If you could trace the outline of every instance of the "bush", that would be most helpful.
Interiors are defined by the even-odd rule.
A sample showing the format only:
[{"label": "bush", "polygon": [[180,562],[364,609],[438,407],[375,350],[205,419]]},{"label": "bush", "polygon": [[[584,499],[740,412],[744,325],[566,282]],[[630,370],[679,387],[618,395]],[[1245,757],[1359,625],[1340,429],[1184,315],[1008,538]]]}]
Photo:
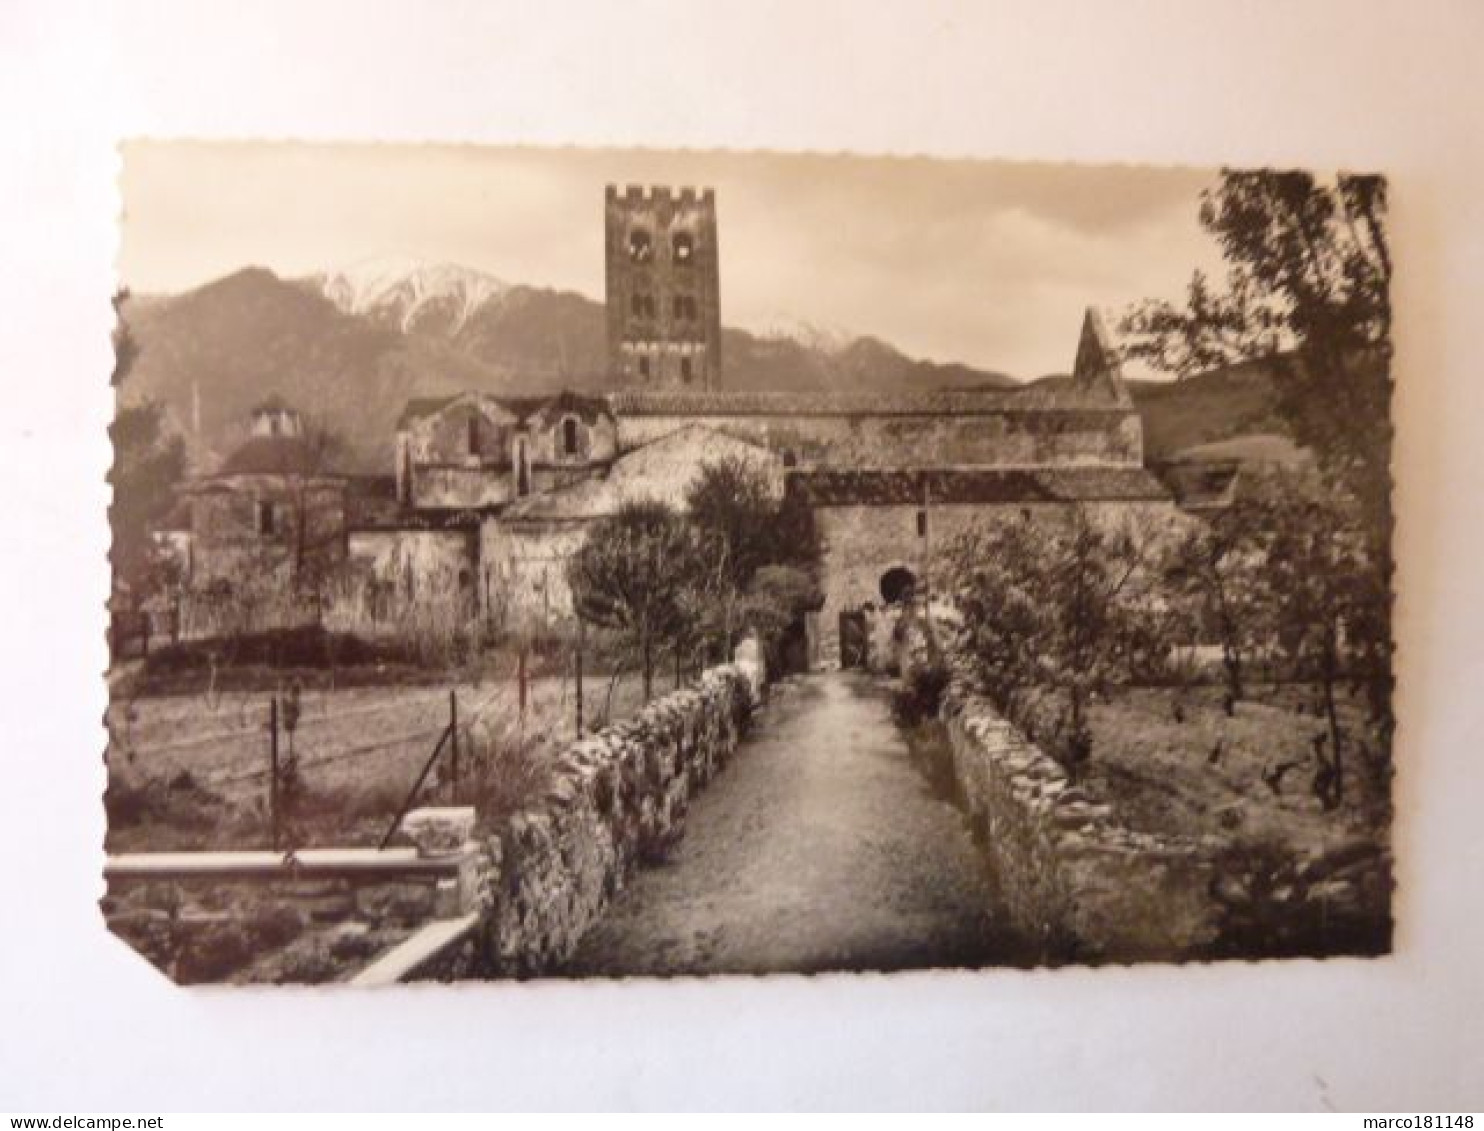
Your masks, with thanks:
[{"label": "bush", "polygon": [[146,669],[152,676],[206,671],[215,665],[260,665],[278,668],[323,666],[331,656],[340,664],[365,664],[396,661],[405,658],[389,643],[371,642],[348,634],[332,633],[319,626],[277,629],[229,638],[189,641],[165,646],[152,653],[146,661]]},{"label": "bush", "polygon": [[913,727],[936,718],[949,677],[946,668],[941,665],[934,664],[911,668],[901,682],[893,696],[892,709],[893,717],[900,726]]}]

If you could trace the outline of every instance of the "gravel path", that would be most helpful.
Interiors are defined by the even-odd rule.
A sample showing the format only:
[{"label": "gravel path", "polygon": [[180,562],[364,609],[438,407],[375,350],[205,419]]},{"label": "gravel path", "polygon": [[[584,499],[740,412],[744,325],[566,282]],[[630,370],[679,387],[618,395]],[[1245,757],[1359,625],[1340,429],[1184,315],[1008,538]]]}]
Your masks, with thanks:
[{"label": "gravel path", "polygon": [[935,794],[891,719],[887,689],[861,673],[815,674],[777,685],[752,734],[724,771],[692,805],[684,838],[668,863],[638,873],[605,920],[586,937],[567,973],[611,976],[908,969],[1014,961],[1013,942],[994,921],[995,891],[958,809]]}]

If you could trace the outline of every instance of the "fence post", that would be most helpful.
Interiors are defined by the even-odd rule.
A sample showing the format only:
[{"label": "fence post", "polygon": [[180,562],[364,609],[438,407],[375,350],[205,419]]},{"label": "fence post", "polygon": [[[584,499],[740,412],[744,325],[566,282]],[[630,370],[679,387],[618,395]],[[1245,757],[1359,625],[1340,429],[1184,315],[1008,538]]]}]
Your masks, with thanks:
[{"label": "fence post", "polygon": [[459,801],[459,755],[458,722],[456,689],[451,688],[449,693],[451,760],[451,799],[453,804],[457,805]]},{"label": "fence post", "polygon": [[280,845],[279,748],[279,705],[276,693],[270,700],[270,718],[269,722],[270,738],[269,811],[270,821],[270,847],[276,851]]},{"label": "fence post", "polygon": [[578,625],[577,645],[575,655],[575,699],[576,721],[576,737],[580,739],[584,729],[583,671],[584,663],[584,632],[583,623],[579,618]]},{"label": "fence post", "polygon": [[527,653],[526,648],[523,643],[518,654],[518,711],[520,731],[523,737],[524,732],[527,706]]}]

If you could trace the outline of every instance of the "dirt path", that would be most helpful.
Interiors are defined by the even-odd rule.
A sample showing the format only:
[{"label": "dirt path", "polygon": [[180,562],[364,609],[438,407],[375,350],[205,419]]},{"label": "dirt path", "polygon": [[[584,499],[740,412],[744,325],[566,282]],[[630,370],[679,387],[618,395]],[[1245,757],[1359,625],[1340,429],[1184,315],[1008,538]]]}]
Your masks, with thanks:
[{"label": "dirt path", "polygon": [[958,809],[935,795],[891,718],[887,691],[864,674],[826,673],[778,684],[753,733],[726,769],[692,805],[685,837],[668,863],[641,871],[578,950],[568,972],[612,976],[914,968],[1011,962],[1012,942],[994,920],[995,892]]}]

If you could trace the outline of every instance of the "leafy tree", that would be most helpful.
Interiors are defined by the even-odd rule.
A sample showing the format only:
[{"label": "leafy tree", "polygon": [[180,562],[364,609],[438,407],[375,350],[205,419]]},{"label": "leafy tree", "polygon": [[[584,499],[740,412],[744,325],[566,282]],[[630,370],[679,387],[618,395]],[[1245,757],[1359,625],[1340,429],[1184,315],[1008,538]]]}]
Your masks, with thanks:
[{"label": "leafy tree", "polygon": [[1267,507],[1249,490],[1240,490],[1235,500],[1205,524],[1194,526],[1168,548],[1164,563],[1164,581],[1177,601],[1193,608],[1195,625],[1204,632],[1213,633],[1221,648],[1223,669],[1226,681],[1228,714],[1246,696],[1245,675],[1247,657],[1267,636],[1271,619],[1271,600],[1260,569],[1268,525]]},{"label": "leafy tree", "polygon": [[725,556],[727,574],[739,589],[745,588],[757,570],[768,564],[786,564],[812,569],[820,554],[812,522],[812,513],[802,498],[788,493],[780,500],[766,471],[735,456],[704,464],[686,494],[686,510],[693,524],[717,544]]},{"label": "leafy tree", "polygon": [[113,500],[109,510],[112,539],[111,560],[116,577],[140,591],[150,588],[155,572],[155,558],[150,536],[151,525],[163,518],[173,504],[175,487],[185,472],[186,457],[182,439],[166,431],[162,406],[153,401],[119,409],[109,430],[115,458],[107,479],[113,488]]},{"label": "leafy tree", "polygon": [[1390,394],[1390,255],[1383,224],[1387,200],[1383,177],[1342,175],[1326,183],[1305,172],[1223,170],[1219,185],[1201,194],[1200,221],[1220,244],[1228,275],[1220,285],[1196,271],[1183,309],[1163,301],[1148,301],[1131,310],[1122,325],[1130,340],[1127,352],[1179,377],[1246,361],[1262,361],[1276,377],[1282,411],[1300,444],[1315,450],[1323,466],[1357,497],[1378,534],[1389,534]]},{"label": "leafy tree", "polygon": [[952,587],[963,622],[967,647],[974,657],[989,694],[1012,719],[1020,720],[1019,695],[1036,685],[1039,675],[1040,640],[1049,627],[1042,602],[1046,585],[1042,570],[1048,535],[1027,519],[974,531],[953,542],[946,550]]},{"label": "leafy tree", "polygon": [[[137,591],[148,588],[154,579],[156,562],[150,539],[150,525],[164,516],[173,504],[175,485],[184,473],[186,461],[183,440],[167,432],[163,407],[152,400],[142,404],[118,408],[109,431],[115,457],[107,479],[115,492],[109,511],[112,540],[110,558],[116,579],[129,583]],[[120,289],[112,299],[116,318],[113,336],[115,363],[111,381],[116,388],[124,383],[140,351],[122,315],[129,291]]]},{"label": "leafy tree", "polygon": [[115,358],[115,366],[111,380],[115,387],[121,385],[129,373],[139,353],[139,346],[123,316],[123,309],[129,297],[129,290],[125,288],[116,292],[112,300],[115,317],[115,324],[112,336]]},{"label": "leafy tree", "polygon": [[327,508],[327,501],[319,490],[316,480],[333,473],[346,451],[346,444],[342,435],[320,422],[306,420],[301,436],[295,439],[300,451],[300,472],[289,479],[292,520],[289,545],[292,583],[296,589],[321,589],[330,579],[328,567],[334,556],[327,551],[342,538],[341,524]]},{"label": "leafy tree", "polygon": [[617,513],[594,524],[580,550],[568,561],[567,574],[577,614],[585,622],[613,632],[635,649],[641,658],[645,699],[652,694],[655,646],[689,631],[694,613],[690,600],[707,558],[693,529],[665,504],[651,500],[626,503]]},{"label": "leafy tree", "polygon": [[1338,807],[1344,795],[1346,738],[1337,709],[1337,691],[1347,672],[1359,669],[1364,677],[1367,664],[1389,663],[1389,654],[1373,654],[1375,631],[1364,619],[1386,604],[1376,589],[1379,578],[1368,555],[1368,543],[1359,531],[1354,499],[1314,474],[1268,469],[1261,484],[1269,515],[1268,541],[1261,559],[1262,580],[1273,601],[1274,638],[1291,663],[1294,677],[1317,682],[1328,735],[1315,743],[1316,771],[1311,788],[1327,809]]},{"label": "leafy tree", "polygon": [[811,510],[802,497],[788,492],[779,500],[770,477],[761,469],[738,458],[730,457],[703,465],[687,493],[686,510],[703,550],[699,584],[692,595],[696,608],[693,621],[698,631],[731,647],[736,631],[744,625],[758,630],[771,651],[802,614],[821,603],[815,575],[820,553]]},{"label": "leafy tree", "polygon": [[1065,713],[1058,723],[1059,755],[1071,767],[1088,759],[1093,746],[1086,712],[1092,695],[1144,664],[1160,644],[1145,595],[1134,588],[1145,558],[1133,531],[1103,529],[1079,506],[1065,523],[1041,523],[1024,519],[976,531],[948,548],[949,574],[966,627],[968,647],[977,660],[989,692],[1012,719],[1023,724],[1027,721],[1026,692],[1051,690],[1065,702]]},{"label": "leafy tree", "polygon": [[739,589],[745,586],[760,565],[774,559],[775,550],[773,524],[776,518],[777,504],[767,474],[735,456],[702,465],[686,494],[686,509],[693,524],[711,540],[722,554],[726,576]]},{"label": "leafy tree", "polygon": [[1352,650],[1369,658],[1371,702],[1380,707],[1383,733],[1391,733],[1390,584],[1394,568],[1391,549],[1390,292],[1392,262],[1384,226],[1388,192],[1384,178],[1344,174],[1324,182],[1304,172],[1223,170],[1219,184],[1202,195],[1199,220],[1220,244],[1227,275],[1219,284],[1196,272],[1182,308],[1163,301],[1146,301],[1124,317],[1123,330],[1131,337],[1127,353],[1180,376],[1242,361],[1260,361],[1275,375],[1280,407],[1298,442],[1315,452],[1322,472],[1354,505],[1348,508],[1352,532],[1367,543],[1360,565],[1373,575],[1361,589],[1372,605],[1351,611]]}]

